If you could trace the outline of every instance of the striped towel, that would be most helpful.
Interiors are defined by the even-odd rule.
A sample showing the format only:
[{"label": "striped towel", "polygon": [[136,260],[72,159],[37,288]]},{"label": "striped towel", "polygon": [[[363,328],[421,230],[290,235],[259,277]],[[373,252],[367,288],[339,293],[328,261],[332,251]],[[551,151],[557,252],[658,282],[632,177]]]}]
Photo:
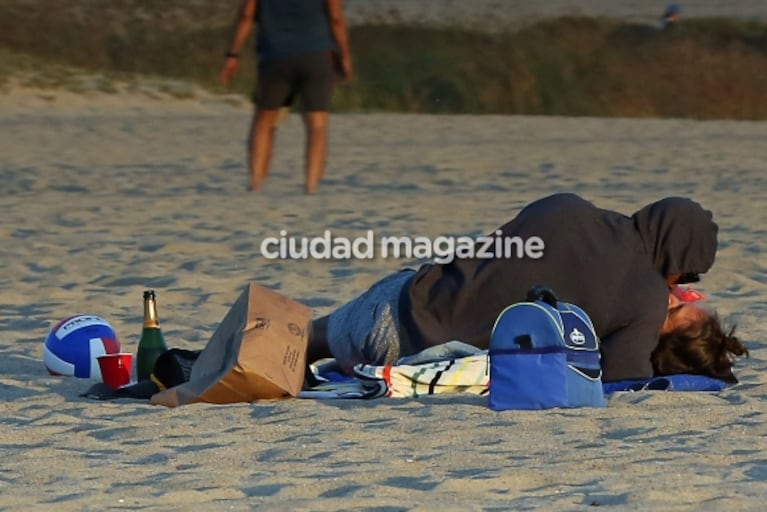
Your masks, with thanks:
[{"label": "striped towel", "polygon": [[314,381],[311,387],[299,393],[298,398],[367,398],[390,397],[405,398],[444,393],[468,393],[478,395],[488,394],[489,378],[489,359],[488,352],[455,340],[440,345],[428,348],[416,354],[399,359],[395,365],[371,365],[359,364],[354,367],[354,376],[346,376],[340,373],[337,362],[329,360],[310,367]]},{"label": "striped towel", "polygon": [[414,365],[400,364],[393,366],[356,365],[353,372],[364,388],[380,386],[381,381],[386,384],[385,397],[405,398],[446,393],[469,393],[477,395],[487,395],[489,386],[489,358],[487,354],[478,355]]}]

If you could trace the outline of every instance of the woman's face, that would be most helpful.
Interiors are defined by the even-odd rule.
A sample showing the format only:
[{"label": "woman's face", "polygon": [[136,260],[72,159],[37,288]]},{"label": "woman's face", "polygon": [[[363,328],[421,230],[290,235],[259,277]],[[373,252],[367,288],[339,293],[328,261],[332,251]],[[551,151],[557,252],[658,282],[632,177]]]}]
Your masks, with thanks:
[{"label": "woman's face", "polygon": [[708,315],[708,312],[693,302],[683,302],[674,295],[669,292],[667,315],[659,334],[665,334],[681,327],[694,323],[703,319]]}]

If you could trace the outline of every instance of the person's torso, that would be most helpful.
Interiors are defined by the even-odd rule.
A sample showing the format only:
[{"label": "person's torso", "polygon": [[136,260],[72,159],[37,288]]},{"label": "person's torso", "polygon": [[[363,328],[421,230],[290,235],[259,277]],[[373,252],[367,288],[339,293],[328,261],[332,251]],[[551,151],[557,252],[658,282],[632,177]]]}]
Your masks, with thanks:
[{"label": "person's torso", "polygon": [[538,237],[545,243],[539,258],[516,254],[490,259],[458,259],[448,264],[423,266],[415,276],[402,297],[403,327],[415,343],[428,346],[455,339],[486,349],[492,328],[500,312],[509,305],[525,300],[527,291],[534,285],[548,286],[561,300],[578,305],[589,314],[599,335],[604,336],[633,322],[652,301],[663,300],[664,282],[643,250],[629,218],[614,212],[599,209],[573,195],[560,195],[529,205],[513,220],[499,228],[505,237],[518,237],[518,242]]},{"label": "person's torso", "polygon": [[331,50],[335,47],[324,0],[259,0],[256,15],[257,32],[256,43],[256,50],[260,60],[289,57]]}]

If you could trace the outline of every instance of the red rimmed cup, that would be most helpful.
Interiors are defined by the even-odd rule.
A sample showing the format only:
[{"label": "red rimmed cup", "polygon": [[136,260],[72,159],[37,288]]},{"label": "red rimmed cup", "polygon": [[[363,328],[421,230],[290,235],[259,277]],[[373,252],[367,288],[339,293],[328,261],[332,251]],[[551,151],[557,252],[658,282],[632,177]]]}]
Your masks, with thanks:
[{"label": "red rimmed cup", "polygon": [[114,390],[130,383],[133,355],[130,353],[115,353],[98,356],[97,358],[101,373],[103,382]]},{"label": "red rimmed cup", "polygon": [[701,300],[705,300],[706,296],[700,292],[689,287],[677,286],[672,287],[672,294],[677,297],[680,301],[685,302],[695,302]]}]

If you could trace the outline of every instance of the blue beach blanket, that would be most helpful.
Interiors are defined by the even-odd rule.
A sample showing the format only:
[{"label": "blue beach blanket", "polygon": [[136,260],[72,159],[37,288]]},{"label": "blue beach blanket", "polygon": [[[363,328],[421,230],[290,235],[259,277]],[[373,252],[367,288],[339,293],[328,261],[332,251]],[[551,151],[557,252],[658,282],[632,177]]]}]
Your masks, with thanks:
[{"label": "blue beach blanket", "polygon": [[687,392],[692,391],[715,392],[720,391],[731,385],[728,382],[706,376],[687,374],[672,375],[642,380],[627,380],[603,383],[603,387],[605,394],[610,394],[615,392],[628,391],[652,390],[661,391],[678,391]]},{"label": "blue beach blanket", "polygon": [[[405,398],[450,393],[467,393],[486,396],[489,389],[489,356],[487,352],[458,341],[452,341],[445,344],[429,348],[416,355],[401,359],[393,366],[358,365],[354,367],[354,376],[346,376],[338,371],[338,366],[332,361],[312,368],[316,385],[299,393],[299,398],[373,398],[384,397]],[[618,392],[660,391],[673,392],[718,392],[731,385],[725,381],[698,375],[681,374],[638,380],[625,380],[602,383],[606,396]]]}]

